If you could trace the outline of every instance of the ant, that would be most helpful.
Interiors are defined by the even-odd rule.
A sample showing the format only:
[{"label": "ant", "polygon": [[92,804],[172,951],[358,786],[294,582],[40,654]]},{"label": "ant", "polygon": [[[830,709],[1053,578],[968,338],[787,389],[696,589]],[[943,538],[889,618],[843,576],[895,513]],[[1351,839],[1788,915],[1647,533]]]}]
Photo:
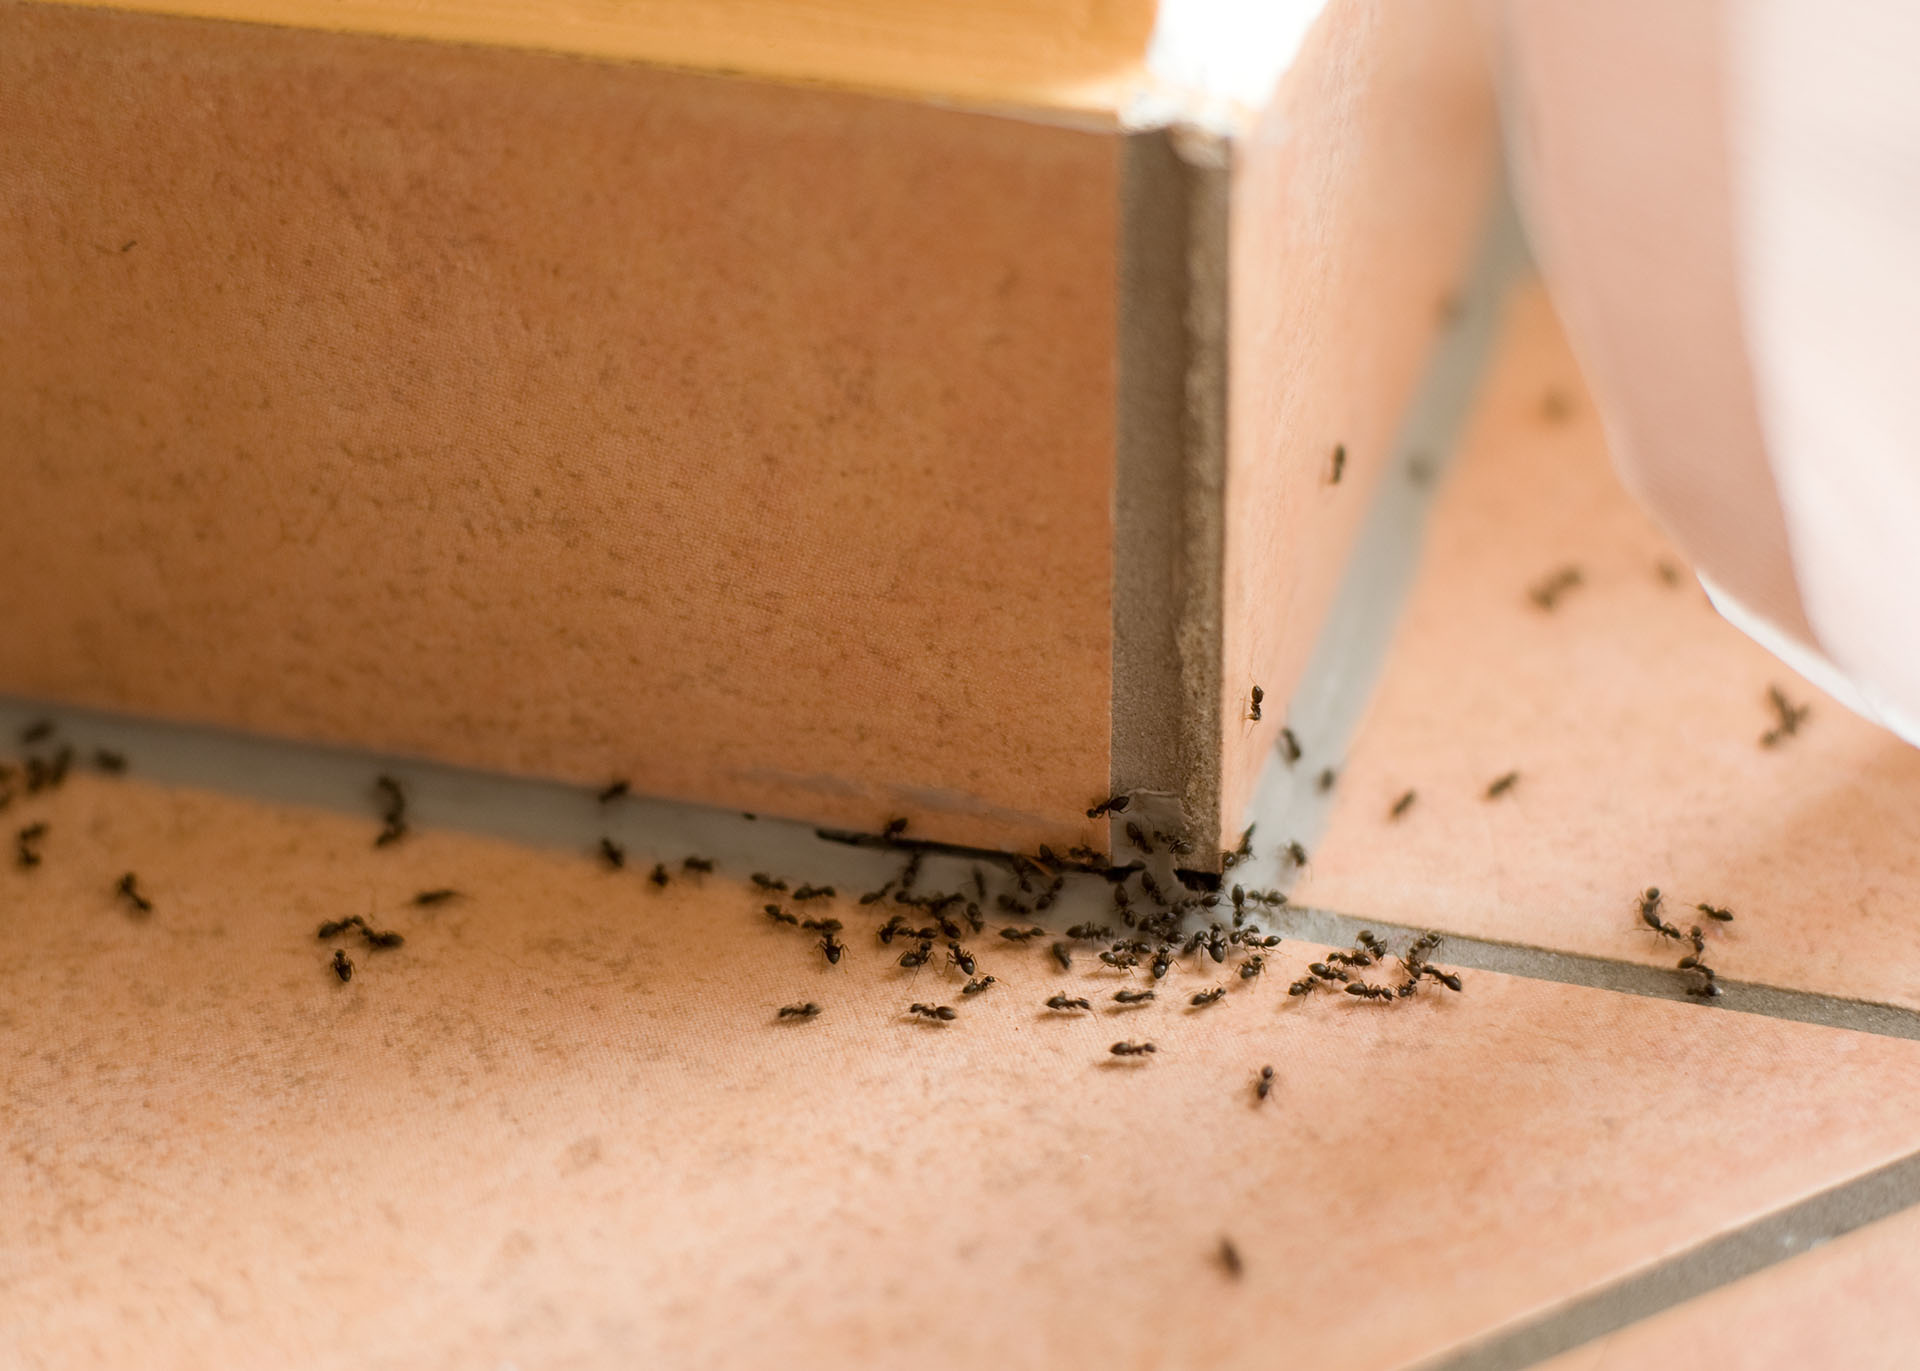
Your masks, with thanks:
[{"label": "ant", "polygon": [[1088,819],[1096,819],[1109,814],[1115,814],[1125,811],[1130,803],[1131,796],[1126,794],[1116,794],[1099,801],[1085,812]]},{"label": "ant", "polygon": [[1810,706],[1793,704],[1778,685],[1769,685],[1768,690],[1769,702],[1779,720],[1777,726],[1763,734],[1760,741],[1763,747],[1773,747],[1786,738],[1795,735],[1810,712]]},{"label": "ant", "polygon": [[1244,1263],[1236,1247],[1229,1238],[1222,1236],[1218,1250],[1218,1257],[1227,1274],[1237,1280],[1244,1275]]},{"label": "ant", "polygon": [[1310,975],[1318,981],[1349,983],[1352,978],[1348,972],[1339,968],[1330,966],[1323,962],[1313,962],[1308,968]]},{"label": "ant", "polygon": [[56,724],[52,719],[42,719],[33,722],[22,728],[19,734],[19,740],[22,745],[29,745],[47,740],[55,732]]},{"label": "ant", "polygon": [[1721,922],[1732,922],[1735,915],[1728,909],[1703,902],[1695,905],[1696,910],[1714,920]]},{"label": "ant", "polygon": [[116,892],[127,900],[139,914],[149,914],[153,908],[151,901],[138,888],[136,873],[128,872],[121,877],[116,885]]},{"label": "ant", "polygon": [[[1295,867],[1302,868],[1309,864],[1309,855],[1303,844],[1296,840],[1291,840],[1282,848],[1282,853]],[[1281,901],[1284,902],[1284,896]]]},{"label": "ant", "polygon": [[1510,771],[1497,778],[1489,784],[1485,793],[1485,798],[1489,800],[1496,799],[1508,793],[1517,783],[1520,778],[1518,771]]},{"label": "ant", "polygon": [[1250,721],[1258,722],[1262,720],[1262,705],[1265,693],[1261,686],[1254,684],[1251,689],[1249,715]]},{"label": "ant", "polygon": [[1111,968],[1131,973],[1139,964],[1139,957],[1131,951],[1119,951],[1107,950],[1099,953],[1099,960]]},{"label": "ant", "polygon": [[878,939],[884,945],[889,945],[895,936],[907,931],[909,926],[904,916],[896,912],[881,927],[877,932]]},{"label": "ant", "polygon": [[993,984],[997,983],[997,978],[991,975],[970,980],[962,987],[962,995],[973,995],[982,992]]},{"label": "ant", "polygon": [[349,982],[352,978],[354,971],[354,966],[352,962],[342,950],[336,949],[332,955],[331,968],[342,983]]},{"label": "ant", "polygon": [[1423,966],[1422,970],[1425,975],[1439,982],[1452,992],[1459,993],[1463,992],[1463,982],[1457,974],[1447,972],[1428,966]]},{"label": "ant", "polygon": [[625,848],[608,837],[603,836],[599,841],[599,854],[608,868],[616,870],[624,868],[626,861],[626,853]]},{"label": "ant", "polygon": [[818,944],[830,965],[838,964],[846,946],[838,942],[835,937],[834,932],[828,931]]},{"label": "ant", "polygon": [[773,878],[764,873],[756,872],[750,876],[751,882],[761,891],[770,893],[777,892],[784,892],[788,890],[788,884],[785,880]]},{"label": "ant", "polygon": [[1283,726],[1279,733],[1278,744],[1283,760],[1288,767],[1294,765],[1303,756],[1303,750],[1291,726]]},{"label": "ant", "polygon": [[1115,992],[1113,999],[1118,1003],[1124,1005],[1136,1005],[1148,1002],[1155,998],[1156,992],[1151,989],[1137,991],[1123,990]]},{"label": "ant", "polygon": [[710,874],[714,869],[714,864],[712,860],[696,856],[688,856],[682,860],[683,871],[700,874]]},{"label": "ant", "polygon": [[1125,830],[1129,842],[1134,849],[1146,855],[1153,855],[1155,850],[1148,838],[1137,823],[1127,822]]},{"label": "ant", "polygon": [[1331,463],[1328,483],[1334,485],[1339,484],[1344,473],[1346,463],[1347,453],[1346,446],[1342,443],[1335,446],[1331,455]]},{"label": "ant", "polygon": [[1366,967],[1372,965],[1374,960],[1371,954],[1365,951],[1341,951],[1328,954],[1325,960],[1330,964],[1337,964],[1350,967]]},{"label": "ant", "polygon": [[1364,982],[1350,982],[1346,987],[1346,993],[1371,1001],[1390,1000],[1396,998],[1396,992],[1389,987],[1372,985]]},{"label": "ant", "polygon": [[949,962],[959,967],[962,973],[970,977],[974,975],[976,968],[975,957],[955,940],[947,943],[949,954]]},{"label": "ant", "polygon": [[1662,896],[1658,887],[1648,887],[1639,897],[1639,912],[1641,920],[1652,931],[1672,940],[1681,940],[1683,936],[1675,926],[1662,920],[1659,915]]},{"label": "ant", "polygon": [[810,918],[800,922],[799,927],[805,930],[819,932],[825,934],[836,934],[842,930],[844,926],[841,921],[835,918],[820,919]]},{"label": "ant", "polygon": [[1071,952],[1065,943],[1056,942],[1051,945],[1050,952],[1063,971],[1070,971],[1072,966]]},{"label": "ant", "polygon": [[1110,1053],[1117,1057],[1139,1057],[1155,1053],[1157,1049],[1153,1042],[1134,1043],[1129,1041],[1121,1041],[1113,1044],[1110,1048]]},{"label": "ant", "polygon": [[909,825],[909,819],[905,817],[896,817],[888,821],[884,826],[881,837],[885,841],[892,841],[902,836],[906,831]]},{"label": "ant", "polygon": [[405,940],[403,935],[394,931],[384,931],[371,929],[363,923],[362,928],[363,937],[368,946],[375,949],[387,949],[396,948],[403,945]]},{"label": "ant", "polygon": [[788,1005],[779,1009],[777,1017],[781,1020],[809,1020],[819,1015],[822,1011],[821,1006],[811,1001],[799,1004]]},{"label": "ant", "polygon": [[763,907],[764,912],[769,919],[777,924],[783,924],[791,926],[797,926],[798,920],[796,916],[786,911],[779,905],[770,903]]},{"label": "ant", "polygon": [[1226,992],[1223,987],[1216,987],[1209,990],[1197,993],[1191,996],[1189,1002],[1193,1008],[1203,1008],[1218,1002],[1225,997]]},{"label": "ant", "polygon": [[948,1006],[931,1006],[916,1002],[910,1006],[908,1013],[931,1021],[950,1022],[957,1018],[957,1012]]},{"label": "ant", "polygon": [[1262,1067],[1259,1075],[1259,1079],[1255,1087],[1257,1099],[1263,1101],[1268,1098],[1273,1087],[1274,1081],[1274,1068],[1270,1065]]},{"label": "ant", "polygon": [[1391,807],[1389,813],[1390,820],[1400,820],[1413,805],[1417,797],[1416,790],[1409,789],[1396,800]]},{"label": "ant", "polygon": [[1155,980],[1163,979],[1171,967],[1171,951],[1168,947],[1164,946],[1156,952],[1150,968]]},{"label": "ant", "polygon": [[831,886],[802,885],[792,892],[791,897],[795,902],[804,902],[817,899],[830,899],[836,896],[835,888]]},{"label": "ant", "polygon": [[458,897],[460,892],[451,888],[436,888],[419,892],[412,897],[411,903],[418,907],[430,907],[445,903]]},{"label": "ant", "polygon": [[1057,993],[1046,1001],[1046,1005],[1050,1010],[1059,1011],[1083,1010],[1091,1012],[1092,1006],[1086,998],[1069,997],[1063,993]]},{"label": "ant", "polygon": [[382,774],[375,777],[374,788],[384,798],[381,814],[384,825],[373,841],[376,847],[391,845],[405,836],[409,829],[406,819],[407,797],[402,783],[390,775]]},{"label": "ant", "polygon": [[1361,930],[1356,937],[1356,944],[1378,959],[1383,959],[1389,954],[1386,945],[1369,930]]},{"label": "ant", "polygon": [[664,889],[670,882],[670,877],[664,863],[656,863],[646,879],[658,889]]},{"label": "ant", "polygon": [[1103,941],[1112,937],[1111,927],[1086,922],[1070,926],[1067,931],[1067,936],[1071,939],[1093,941]]},{"label": "ant", "polygon": [[598,804],[605,805],[628,796],[631,789],[630,782],[625,779],[615,779],[596,794]]},{"label": "ant", "polygon": [[1570,565],[1553,572],[1529,589],[1528,597],[1536,607],[1547,612],[1553,611],[1562,597],[1569,591],[1583,584],[1583,575],[1579,567]]},{"label": "ant", "polygon": [[917,947],[901,954],[897,961],[900,966],[911,969],[916,969],[925,965],[932,955],[932,944],[930,940],[922,940]]},{"label": "ant", "polygon": [[1297,997],[1311,994],[1321,982],[1310,976],[1296,981],[1289,985],[1288,991],[1289,997]]},{"label": "ant", "polygon": [[1337,771],[1330,767],[1324,769],[1319,773],[1316,784],[1318,791],[1323,794],[1329,793],[1335,786],[1337,779]]},{"label": "ant", "polygon": [[41,864],[42,858],[37,846],[49,828],[43,820],[24,827],[16,833],[16,862],[22,868],[33,868]]},{"label": "ant", "polygon": [[1045,936],[1047,930],[1036,926],[1025,928],[1005,928],[1000,931],[1000,936],[1008,941],[1025,942],[1041,936]]},{"label": "ant", "polygon": [[1257,953],[1249,956],[1240,966],[1239,973],[1243,979],[1251,979],[1264,973],[1264,954]]},{"label": "ant", "polygon": [[128,764],[124,755],[116,751],[102,748],[94,751],[93,762],[96,769],[104,773],[118,775],[126,772]]},{"label": "ant", "polygon": [[365,930],[367,926],[365,919],[357,915],[350,915],[341,919],[324,922],[317,928],[316,939],[324,940],[344,933],[355,927]]}]

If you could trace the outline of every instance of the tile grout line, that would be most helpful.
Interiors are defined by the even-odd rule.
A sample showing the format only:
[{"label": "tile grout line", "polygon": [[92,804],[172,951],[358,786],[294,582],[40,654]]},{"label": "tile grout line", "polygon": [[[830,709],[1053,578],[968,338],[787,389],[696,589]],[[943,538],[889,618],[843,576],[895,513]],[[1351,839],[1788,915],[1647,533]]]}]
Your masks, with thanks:
[{"label": "tile grout line", "polygon": [[1460,1349],[1412,1364],[1421,1371],[1518,1371],[1607,1336],[1814,1249],[1831,1240],[1920,1205],[1920,1152],[1913,1153],[1730,1231],[1543,1314],[1495,1332]]},{"label": "tile grout line", "polygon": [[[1703,1010],[1749,1014],[1920,1041],[1920,1012],[1892,1004],[1844,999],[1814,992],[1721,978],[1722,998],[1704,1003],[1685,993],[1683,977],[1671,968],[1453,934],[1439,929],[1445,939],[1435,963],[1534,980],[1573,985],[1650,998],[1690,1002]],[[1291,907],[1284,925],[1288,934],[1337,946],[1349,945],[1362,928],[1413,938],[1426,929],[1384,920],[1370,920],[1309,906]]]}]

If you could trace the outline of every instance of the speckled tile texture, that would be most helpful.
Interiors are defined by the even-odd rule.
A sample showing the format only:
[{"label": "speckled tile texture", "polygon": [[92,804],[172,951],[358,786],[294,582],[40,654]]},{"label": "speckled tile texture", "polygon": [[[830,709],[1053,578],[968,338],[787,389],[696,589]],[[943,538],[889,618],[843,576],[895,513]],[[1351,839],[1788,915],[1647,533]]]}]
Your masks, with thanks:
[{"label": "speckled tile texture", "polygon": [[[1378,694],[1340,775],[1334,812],[1296,899],[1355,914],[1608,958],[1672,965],[1684,951],[1640,925],[1635,897],[1648,885],[1664,891],[1664,917],[1680,926],[1706,925],[1712,963],[1724,977],[1920,1008],[1920,949],[1911,921],[1920,893],[1920,752],[1826,699],[1722,620],[1609,469],[1601,427],[1544,297],[1536,287],[1515,299],[1508,336],[1429,531],[1427,556]],[[1810,711],[1797,733],[1768,748],[1760,740],[1777,722],[1767,692],[1773,684]],[[1581,577],[1546,611],[1529,594],[1566,567]],[[1721,928],[1690,907],[1702,901],[1731,909],[1737,920]],[[1520,777],[1500,799],[1485,798],[1490,783],[1512,770]],[[1418,797],[1399,821],[1389,811],[1408,789]]]},{"label": "speckled tile texture", "polygon": [[[0,1247],[0,1359],[11,1365],[575,1366],[1271,1366],[1276,1346],[1303,1365],[1406,1366],[1920,1146],[1920,1044],[1491,975],[1389,1008],[1284,993],[1316,948],[1285,944],[1258,981],[1204,961],[1175,970],[1146,1008],[1118,1012],[1109,996],[1132,981],[1083,957],[1070,975],[991,934],[970,941],[996,986],[970,999],[946,967],[904,971],[871,935],[879,915],[840,895],[846,955],[830,967],[807,932],[773,926],[738,871],[674,878],[665,889],[579,854],[429,829],[377,850],[374,820],[87,776],[10,810],[9,821],[45,820],[41,866],[0,872],[0,1095],[6,1114],[9,1240]],[[353,913],[407,938],[393,951],[316,940],[317,923]],[[131,867],[155,908],[136,916],[112,891]],[[1062,989],[1094,998],[1093,1015],[1052,1013],[1042,1002]],[[409,906],[412,892],[446,884],[466,894],[432,911]],[[909,1021],[912,1001],[958,1006],[950,1025]],[[777,1007],[811,999],[825,1010],[814,1022],[778,1024]],[[1109,1044],[1152,1039],[1153,1058],[1116,1063]],[[1222,1235],[1238,1245],[1245,1275],[1230,1278],[1215,1256]],[[1195,1011],[1186,997],[1217,981],[1226,1001]],[[357,964],[348,984],[328,968],[336,944]],[[1277,1069],[1272,1099],[1252,1092],[1261,1065]]]}]

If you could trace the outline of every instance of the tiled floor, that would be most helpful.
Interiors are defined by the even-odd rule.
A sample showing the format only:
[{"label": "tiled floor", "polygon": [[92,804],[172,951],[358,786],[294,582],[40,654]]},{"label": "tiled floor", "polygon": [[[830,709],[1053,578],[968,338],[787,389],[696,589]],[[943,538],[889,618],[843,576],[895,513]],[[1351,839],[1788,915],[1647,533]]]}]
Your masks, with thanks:
[{"label": "tiled floor", "polygon": [[[1686,1263],[1704,1246],[1920,1152],[1920,1042],[1486,971],[1393,1006],[1285,992],[1319,948],[1290,939],[1256,980],[1204,960],[1178,968],[1143,1009],[1117,1009],[1111,991],[1148,982],[987,935],[970,941],[994,987],[966,998],[952,969],[901,970],[873,937],[874,911],[838,897],[848,950],[838,965],[761,913],[746,854],[656,890],[644,873],[668,838],[614,872],[585,854],[602,817],[577,796],[578,839],[541,847],[434,824],[381,851],[368,818],[143,781],[83,775],[6,815],[48,822],[40,867],[0,869],[1,1366],[1327,1366],[1498,1365],[1515,1332]],[[1549,317],[1526,299],[1436,528],[1421,588],[1312,871],[1311,898],[1337,910],[1613,957],[1653,957],[1633,927],[1632,891],[1651,881],[1738,909],[1720,959],[1727,976],[1907,1000],[1897,914],[1916,886],[1899,840],[1920,799],[1920,769],[1823,700],[1791,748],[1758,750],[1768,664],[1652,571],[1660,545],[1609,487],[1584,405],[1559,427],[1539,422],[1538,393],[1569,374]],[[1904,1215],[1572,1349],[1566,1366],[1805,1365],[1843,1344],[1867,1358],[1901,1345]],[[408,937],[400,950],[351,949],[357,974],[342,985],[312,931],[322,919],[365,912]],[[769,855],[778,872],[862,888],[880,859],[818,843],[807,871]],[[1550,616],[1525,605],[1527,581],[1572,557],[1588,580]],[[133,866],[156,907],[136,918],[112,894]],[[825,1007],[813,1023],[776,1024],[776,1007],[807,999]],[[950,1025],[910,1021],[910,1001],[956,1005]],[[1159,1051],[1134,1064],[1108,1054],[1116,1039],[1153,1040]],[[1411,784],[1421,801],[1389,830],[1383,804]],[[1508,766],[1524,778],[1502,802],[1476,793]],[[424,911],[408,895],[446,884],[467,896]],[[1045,1009],[1060,989],[1093,999],[1092,1015]],[[1226,1001],[1194,1010],[1187,996],[1218,982]],[[1238,1279],[1218,1259],[1222,1236],[1243,1256]],[[1279,1083],[1263,1104],[1252,1085],[1266,1063]],[[1850,1342],[1816,1342],[1835,1318]]]}]

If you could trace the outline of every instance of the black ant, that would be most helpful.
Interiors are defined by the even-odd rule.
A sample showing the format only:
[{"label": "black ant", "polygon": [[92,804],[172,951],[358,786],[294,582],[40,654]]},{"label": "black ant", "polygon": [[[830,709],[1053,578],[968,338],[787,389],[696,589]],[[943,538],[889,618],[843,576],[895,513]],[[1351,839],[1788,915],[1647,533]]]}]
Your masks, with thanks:
[{"label": "black ant", "polygon": [[1316,782],[1317,790],[1323,794],[1330,792],[1335,786],[1337,779],[1337,772],[1332,767],[1324,769],[1320,772]]},{"label": "black ant", "polygon": [[1062,971],[1070,971],[1072,966],[1072,959],[1070,950],[1064,942],[1054,942],[1050,948],[1050,952],[1060,967]]},{"label": "black ant", "polygon": [[822,1011],[821,1006],[811,1001],[799,1004],[788,1005],[779,1009],[777,1017],[781,1020],[809,1020],[819,1015]]},{"label": "black ant", "polygon": [[1452,992],[1459,993],[1463,991],[1463,982],[1457,974],[1446,972],[1430,966],[1423,966],[1422,970],[1423,974],[1439,982]]},{"label": "black ant", "polygon": [[1249,956],[1242,963],[1239,969],[1240,976],[1244,979],[1251,979],[1262,974],[1264,970],[1264,954],[1255,953]]},{"label": "black ant", "polygon": [[404,945],[404,935],[394,931],[374,930],[363,923],[362,928],[363,937],[368,946],[375,949],[391,949]]},{"label": "black ant", "polygon": [[102,748],[94,750],[93,763],[97,770],[107,774],[124,774],[128,768],[127,758],[119,752]]},{"label": "black ant", "polygon": [[664,889],[670,882],[670,876],[664,863],[656,863],[646,879],[658,889]]},{"label": "black ant", "polygon": [[916,969],[926,964],[931,958],[933,947],[931,941],[922,940],[917,947],[901,954],[897,961],[900,966],[911,969]]},{"label": "black ant", "polygon": [[1127,822],[1125,830],[1129,842],[1134,849],[1146,855],[1154,855],[1154,849],[1149,839],[1137,823]]},{"label": "black ant", "polygon": [[630,782],[625,779],[615,779],[596,794],[598,804],[605,805],[628,796],[631,789]]},{"label": "black ant", "polygon": [[1191,996],[1189,1002],[1191,1007],[1200,1008],[1217,1003],[1225,997],[1226,992],[1223,987],[1216,987],[1209,990],[1197,993]]},{"label": "black ant", "polygon": [[904,916],[896,912],[881,927],[877,932],[878,939],[884,945],[889,945],[895,936],[907,930],[909,926]]},{"label": "black ant", "polygon": [[1323,962],[1313,962],[1308,968],[1310,975],[1318,981],[1347,983],[1352,979],[1350,973],[1339,968],[1330,966]]},{"label": "black ant", "polygon": [[48,826],[43,820],[21,828],[16,835],[16,863],[22,868],[33,868],[41,864],[42,856],[38,849],[38,844],[48,830]]},{"label": "black ant", "polygon": [[1371,1001],[1390,1000],[1396,998],[1396,992],[1391,987],[1374,985],[1363,982],[1349,982],[1346,987],[1346,993]]},{"label": "black ant", "polygon": [[957,1012],[948,1006],[931,1006],[916,1002],[910,1006],[908,1013],[931,1021],[950,1022],[957,1018]]},{"label": "black ant", "polygon": [[1769,701],[1778,719],[1777,726],[1761,736],[1761,746],[1773,747],[1786,738],[1795,735],[1810,712],[1810,706],[1793,704],[1778,685],[1769,685],[1768,690]]},{"label": "black ant", "polygon": [[1720,922],[1732,922],[1735,915],[1728,909],[1703,902],[1696,904],[1695,908],[1700,912],[1710,918]]},{"label": "black ant", "polygon": [[750,876],[751,882],[760,890],[764,892],[784,892],[788,890],[788,884],[785,880],[773,878],[764,873],[756,872]]},{"label": "black ant", "polygon": [[1150,988],[1137,991],[1123,990],[1115,992],[1113,999],[1118,1003],[1124,1005],[1136,1005],[1148,1002],[1155,998],[1156,992]]},{"label": "black ant", "polygon": [[411,903],[418,907],[430,907],[445,903],[459,897],[460,892],[451,888],[437,888],[418,892],[412,898]]},{"label": "black ant", "polygon": [[714,871],[714,864],[712,860],[696,856],[688,856],[682,860],[682,869],[688,873],[709,874]]},{"label": "black ant", "polygon": [[802,885],[794,890],[791,894],[791,898],[797,902],[804,902],[819,899],[832,899],[836,894],[835,888],[831,886]]},{"label": "black ant", "polygon": [[1083,1010],[1091,1013],[1092,1005],[1086,998],[1069,997],[1063,993],[1058,993],[1046,1000],[1046,1005],[1050,1010],[1059,1011]]},{"label": "black ant", "polygon": [[316,936],[318,940],[324,940],[344,933],[356,927],[366,930],[367,926],[365,919],[357,915],[350,915],[340,919],[323,922],[317,929]]},{"label": "black ant", "polygon": [[402,783],[390,775],[382,774],[375,777],[374,788],[383,798],[381,815],[384,825],[373,841],[376,847],[391,845],[406,835],[410,828],[406,820],[407,797]]},{"label": "black ant", "polygon": [[1390,820],[1397,820],[1403,817],[1415,802],[1418,793],[1414,790],[1409,789],[1396,800],[1391,807],[1389,813]]},{"label": "black ant", "polygon": [[828,931],[818,944],[830,965],[838,964],[842,954],[845,950],[845,946],[837,941],[833,932]]},{"label": "black ant", "polygon": [[1368,930],[1361,930],[1356,937],[1356,944],[1371,954],[1377,959],[1384,959],[1388,954],[1388,950],[1385,944]]},{"label": "black ant", "polygon": [[1658,887],[1648,887],[1639,898],[1639,914],[1644,924],[1652,931],[1672,940],[1681,940],[1683,936],[1675,926],[1662,920],[1659,915],[1662,896]]},{"label": "black ant", "polygon": [[1274,1068],[1270,1065],[1262,1066],[1256,1088],[1257,1099],[1263,1101],[1268,1098],[1273,1087],[1274,1081]]},{"label": "black ant", "polygon": [[1229,1238],[1223,1236],[1219,1242],[1218,1257],[1227,1274],[1237,1280],[1244,1275],[1244,1263],[1236,1247]]},{"label": "black ant", "polygon": [[1256,684],[1251,687],[1250,697],[1249,720],[1255,722],[1262,721],[1262,705],[1265,693],[1262,687]]},{"label": "black ant", "polygon": [[906,831],[909,825],[909,819],[905,817],[896,817],[886,822],[881,835],[883,841],[892,841],[902,836]]},{"label": "black ant", "polygon": [[763,911],[769,919],[777,924],[783,924],[791,926],[797,926],[798,920],[796,916],[786,911],[780,906],[776,904],[768,904],[763,907]]},{"label": "black ant", "polygon": [[1024,942],[1046,935],[1046,929],[1035,926],[1026,928],[1005,928],[1000,931],[1000,936],[1004,939],[1017,942]]},{"label": "black ant", "polygon": [[1303,754],[1302,748],[1291,726],[1283,726],[1278,736],[1278,745],[1282,758],[1286,765],[1291,766],[1298,762]]},{"label": "black ant", "polygon": [[342,983],[349,982],[354,974],[354,966],[352,962],[342,950],[336,949],[333,953],[331,964],[331,968]]},{"label": "black ant", "polygon": [[1520,777],[1518,771],[1510,771],[1492,781],[1485,791],[1485,798],[1490,800],[1499,798],[1509,792],[1517,783]]},{"label": "black ant", "polygon": [[972,995],[982,992],[993,984],[997,983],[997,978],[991,975],[970,980],[962,987],[962,995]]},{"label": "black ant", "polygon": [[976,969],[975,957],[955,941],[950,941],[948,945],[949,959],[950,963],[958,966],[963,974],[972,977]]},{"label": "black ant", "polygon": [[1583,584],[1583,576],[1579,567],[1569,565],[1553,572],[1529,589],[1528,597],[1539,609],[1549,612],[1553,611],[1562,597],[1569,591]]},{"label": "black ant", "polygon": [[1320,981],[1310,976],[1296,981],[1289,985],[1288,991],[1289,997],[1296,997],[1308,995],[1318,988]]},{"label": "black ant", "polygon": [[626,849],[608,837],[603,836],[599,841],[598,853],[608,868],[616,870],[624,867],[626,863]]},{"label": "black ant", "polygon": [[1113,969],[1125,971],[1130,973],[1139,966],[1139,956],[1131,951],[1122,951],[1106,950],[1099,953],[1099,960]]},{"label": "black ant", "polygon": [[129,871],[121,877],[116,885],[116,890],[138,913],[145,914],[152,912],[153,907],[151,901],[139,890],[136,874]]},{"label": "black ant", "polygon": [[836,934],[842,930],[844,926],[840,920],[836,918],[820,919],[816,918],[810,918],[800,922],[799,927],[804,930],[819,932],[825,934]]},{"label": "black ant", "polygon": [[1131,796],[1126,794],[1116,794],[1098,802],[1086,811],[1086,818],[1097,819],[1104,815],[1124,812],[1130,803]]},{"label": "black ant", "polygon": [[1110,1048],[1110,1053],[1117,1057],[1138,1057],[1153,1054],[1158,1050],[1153,1042],[1134,1043],[1129,1041],[1121,1041],[1113,1044]]},{"label": "black ant", "polygon": [[31,723],[22,728],[19,734],[19,741],[24,745],[30,745],[46,740],[54,733],[56,726],[52,719],[42,719]]},{"label": "black ant", "polygon": [[1157,951],[1150,968],[1155,980],[1163,979],[1171,967],[1171,952],[1168,947],[1164,946]]},{"label": "black ant", "polygon": [[1334,447],[1331,457],[1331,463],[1328,483],[1336,485],[1340,483],[1346,463],[1347,453],[1346,446],[1342,442]]}]

